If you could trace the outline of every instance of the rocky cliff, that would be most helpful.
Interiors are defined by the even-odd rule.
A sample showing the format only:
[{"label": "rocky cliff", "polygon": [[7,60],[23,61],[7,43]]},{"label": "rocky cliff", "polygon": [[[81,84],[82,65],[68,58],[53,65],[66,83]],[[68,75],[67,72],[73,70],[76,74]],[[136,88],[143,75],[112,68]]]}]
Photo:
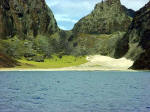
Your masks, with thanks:
[{"label": "rocky cliff", "polygon": [[23,57],[23,56],[29,58],[29,56],[34,56],[35,58],[39,58],[38,54],[41,57],[45,57],[51,55],[52,50],[50,49],[53,49],[53,43],[48,41],[50,41],[50,36],[58,32],[59,30],[56,21],[52,12],[47,5],[46,6],[45,0],[0,0],[0,67],[12,67],[16,65],[16,62],[12,59],[10,58],[14,58],[17,59]]},{"label": "rocky cliff", "polygon": [[94,10],[90,14],[83,18],[77,23],[76,23],[74,28],[73,29],[74,32],[85,33],[91,33],[106,34],[110,34],[117,31],[126,31],[132,20],[131,16],[134,16],[134,12],[133,10],[129,10],[123,6],[121,5],[120,0],[106,0],[99,3],[96,5]]},{"label": "rocky cliff", "polygon": [[118,43],[116,51],[116,56],[119,57],[124,56],[124,55],[129,58],[135,60],[135,62],[132,68],[135,69],[150,69],[150,2],[147,4],[142,8],[138,11],[136,13],[135,17],[126,34]]},{"label": "rocky cliff", "polygon": [[39,34],[45,35],[48,34],[52,34],[58,30],[57,24],[52,12],[48,7],[45,2],[45,0],[0,0],[0,38],[6,38],[12,37],[15,35],[19,35],[20,38],[25,38],[28,36],[36,36]]}]

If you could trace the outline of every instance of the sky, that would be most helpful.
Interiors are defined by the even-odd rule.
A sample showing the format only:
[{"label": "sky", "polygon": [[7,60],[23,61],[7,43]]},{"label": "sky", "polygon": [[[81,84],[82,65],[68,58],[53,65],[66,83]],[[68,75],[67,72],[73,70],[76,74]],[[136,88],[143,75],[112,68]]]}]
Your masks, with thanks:
[{"label": "sky", "polygon": [[[76,22],[80,20],[83,17],[90,13],[94,8],[96,3],[101,2],[101,0],[46,0],[47,3],[50,8],[53,12],[56,19],[58,25],[61,29],[66,30],[71,30]],[[148,3],[149,0],[121,0],[121,3],[127,7],[128,8],[135,10],[135,11],[140,9],[142,7],[147,3]]]}]

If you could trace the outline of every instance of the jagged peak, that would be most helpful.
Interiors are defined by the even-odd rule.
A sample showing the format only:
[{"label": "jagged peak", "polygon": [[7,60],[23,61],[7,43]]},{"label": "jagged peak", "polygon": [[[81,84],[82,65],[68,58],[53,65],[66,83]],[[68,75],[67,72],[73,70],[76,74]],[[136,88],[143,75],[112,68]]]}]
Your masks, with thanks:
[{"label": "jagged peak", "polygon": [[114,4],[118,4],[116,5],[121,6],[121,4],[120,0],[102,0],[101,2],[96,4],[95,8],[99,7],[100,6],[106,5],[111,6]]},{"label": "jagged peak", "polygon": [[[104,0],[100,3],[96,4],[96,5],[93,11],[87,16],[83,18],[76,24],[75,23],[74,31],[86,33],[92,33],[109,34],[118,31],[126,31],[131,22],[131,20],[129,16],[130,12],[127,8],[124,8],[121,4],[120,0]],[[111,18],[113,19],[110,19]]]},{"label": "jagged peak", "polygon": [[102,2],[103,2],[115,3],[113,2],[117,3],[117,2],[121,3],[120,0],[102,0]]}]

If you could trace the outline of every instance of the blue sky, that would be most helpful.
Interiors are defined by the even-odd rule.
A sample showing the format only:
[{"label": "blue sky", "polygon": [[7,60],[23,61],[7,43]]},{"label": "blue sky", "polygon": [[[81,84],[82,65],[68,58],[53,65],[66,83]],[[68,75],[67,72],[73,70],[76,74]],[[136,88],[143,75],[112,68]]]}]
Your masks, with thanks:
[{"label": "blue sky", "polygon": [[[52,10],[57,21],[58,25],[61,29],[68,30],[72,29],[75,23],[80,19],[88,14],[93,10],[96,3],[101,2],[101,0],[46,0],[46,1],[48,5],[51,9]],[[144,6],[149,0],[121,0],[122,4],[126,6],[127,8],[131,8],[135,10],[137,10]]]}]

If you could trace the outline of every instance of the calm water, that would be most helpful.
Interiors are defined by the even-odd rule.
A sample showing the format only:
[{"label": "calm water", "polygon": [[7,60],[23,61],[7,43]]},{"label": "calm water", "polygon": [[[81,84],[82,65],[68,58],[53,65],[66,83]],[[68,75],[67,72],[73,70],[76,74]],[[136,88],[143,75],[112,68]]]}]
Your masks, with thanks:
[{"label": "calm water", "polygon": [[150,72],[0,72],[0,112],[150,112]]}]

